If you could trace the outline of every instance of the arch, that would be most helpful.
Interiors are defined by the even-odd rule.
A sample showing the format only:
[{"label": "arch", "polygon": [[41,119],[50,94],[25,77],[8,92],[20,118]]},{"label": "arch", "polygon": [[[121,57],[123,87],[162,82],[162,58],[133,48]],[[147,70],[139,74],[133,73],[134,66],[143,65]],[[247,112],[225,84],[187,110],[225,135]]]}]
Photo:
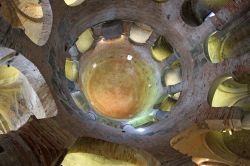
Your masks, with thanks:
[{"label": "arch", "polygon": [[160,165],[158,161],[153,157],[144,151],[122,145],[116,144],[110,142],[106,142],[104,141],[91,138],[80,138],[72,147],[68,152],[64,158],[64,159],[61,164],[63,166],[81,166],[83,162],[85,165],[92,166],[118,166],[116,165],[123,166],[158,166]]},{"label": "arch", "polygon": [[52,11],[48,0],[42,0],[41,2],[37,0],[3,0],[2,5],[3,15],[12,25],[12,26],[24,29],[25,34],[28,36],[31,41],[40,46],[44,45],[47,41],[50,35],[53,20]]},{"label": "arch", "polygon": [[66,58],[65,67],[65,76],[68,80],[72,81],[76,81],[78,76],[78,66],[77,68],[78,64],[78,61],[75,61],[70,58]]},{"label": "arch", "polygon": [[206,52],[209,60],[213,63],[219,63],[227,59],[238,56],[242,55],[250,51],[249,41],[250,35],[250,22],[249,20],[245,20],[245,21],[238,25],[233,25],[221,31],[215,32],[211,34],[208,38],[206,43],[205,44]]},{"label": "arch", "polygon": [[8,132],[12,130],[16,130],[26,123],[30,116],[33,115],[37,117],[35,118],[41,119],[55,116],[57,112],[55,103],[49,91],[49,89],[44,79],[38,69],[29,61],[25,57],[21,55],[17,55],[15,51],[7,48],[0,47],[0,98],[0,129],[2,134]]},{"label": "arch", "polygon": [[224,76],[215,80],[212,86],[209,91],[208,98],[208,102],[210,106],[215,107],[229,107],[236,106],[246,109],[250,108],[248,103],[250,94],[249,91],[249,85],[247,84],[241,84],[234,80],[232,76]]},{"label": "arch", "polygon": [[165,86],[170,86],[178,84],[182,82],[181,69],[181,65],[179,61],[174,62],[170,67],[169,67],[165,70],[164,75],[163,81]]},{"label": "arch", "polygon": [[31,115],[35,115],[38,118],[45,118],[45,113],[40,100],[34,90],[31,86],[27,79],[19,70],[14,67],[10,66],[0,66],[1,73],[0,76],[0,104],[0,109],[1,113],[2,124],[6,124],[5,132],[8,131],[8,127],[11,131],[13,129],[17,129],[25,123]]}]

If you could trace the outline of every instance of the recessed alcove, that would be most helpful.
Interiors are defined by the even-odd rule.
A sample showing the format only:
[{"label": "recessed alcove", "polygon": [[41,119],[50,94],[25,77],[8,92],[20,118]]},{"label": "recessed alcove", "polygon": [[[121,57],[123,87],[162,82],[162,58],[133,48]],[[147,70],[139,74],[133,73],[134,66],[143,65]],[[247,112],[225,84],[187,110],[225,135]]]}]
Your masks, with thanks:
[{"label": "recessed alcove", "polygon": [[243,55],[246,53],[248,53],[250,49],[249,45],[250,29],[250,23],[249,19],[247,19],[242,22],[233,24],[227,27],[221,31],[217,31],[215,32],[210,35],[205,43],[205,51],[208,59],[213,63],[219,63],[231,58]]},{"label": "recessed alcove", "polygon": [[2,1],[1,2],[1,13],[8,22],[14,27],[20,28],[24,30],[25,34],[28,36],[31,41],[40,46],[44,45],[47,41],[50,35],[53,20],[53,16],[49,1],[50,0],[41,0],[43,1],[35,0],[4,0]]},{"label": "recessed alcove", "polygon": [[52,117],[56,115],[57,111],[55,103],[47,85],[43,77],[35,65],[27,59],[22,55],[11,49],[0,47],[0,112],[0,130],[1,134],[7,133],[13,130],[16,130],[26,123],[30,116],[34,115],[36,118],[41,119]]}]

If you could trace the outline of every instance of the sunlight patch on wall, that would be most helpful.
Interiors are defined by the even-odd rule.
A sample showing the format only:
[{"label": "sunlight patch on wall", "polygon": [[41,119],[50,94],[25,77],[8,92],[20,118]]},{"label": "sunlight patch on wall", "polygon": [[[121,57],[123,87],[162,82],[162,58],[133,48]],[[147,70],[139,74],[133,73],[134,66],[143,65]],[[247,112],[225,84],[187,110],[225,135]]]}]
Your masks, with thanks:
[{"label": "sunlight patch on wall", "polygon": [[86,30],[79,36],[77,42],[76,40],[76,45],[79,51],[82,53],[86,52],[93,44],[94,42],[93,33],[91,29],[92,28],[90,28]]},{"label": "sunlight patch on wall", "polygon": [[40,72],[35,65],[22,55],[15,52],[17,51],[4,47],[0,47],[0,129],[0,133],[6,133],[12,130],[16,130],[26,123],[32,114],[39,119],[56,116],[57,112],[56,106],[52,96],[49,90],[49,88]]},{"label": "sunlight patch on wall", "polygon": [[83,162],[85,166],[160,166],[159,162],[153,157],[149,154],[143,151],[123,145],[116,144],[109,142],[104,141],[91,138],[80,138],[73,146],[66,155],[64,159],[61,164],[63,166],[82,166]]},{"label": "sunlight patch on wall", "polygon": [[213,107],[228,107],[237,106],[245,108],[247,105],[248,109],[250,107],[249,104],[248,104],[243,101],[248,101],[245,99],[249,98],[250,94],[249,93],[249,85],[247,84],[241,84],[237,82],[230,76],[227,76],[220,78],[215,81],[210,89],[208,97],[208,103]]}]

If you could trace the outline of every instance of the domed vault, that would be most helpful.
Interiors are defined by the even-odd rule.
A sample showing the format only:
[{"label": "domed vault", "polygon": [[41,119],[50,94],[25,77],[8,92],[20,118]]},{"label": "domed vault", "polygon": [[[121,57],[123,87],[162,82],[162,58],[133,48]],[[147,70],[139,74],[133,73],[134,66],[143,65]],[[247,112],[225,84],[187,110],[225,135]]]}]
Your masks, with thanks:
[{"label": "domed vault", "polygon": [[186,166],[190,165],[211,166],[215,165],[240,166],[250,165],[249,154],[250,105],[250,0],[242,0],[115,0],[0,0],[0,166],[96,166],[100,165],[139,166]]}]

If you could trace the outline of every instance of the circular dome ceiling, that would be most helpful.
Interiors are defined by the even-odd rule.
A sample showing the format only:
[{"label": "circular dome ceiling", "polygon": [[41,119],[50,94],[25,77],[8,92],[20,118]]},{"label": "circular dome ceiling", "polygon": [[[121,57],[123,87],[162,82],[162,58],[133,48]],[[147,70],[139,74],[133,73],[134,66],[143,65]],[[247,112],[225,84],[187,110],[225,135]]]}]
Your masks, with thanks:
[{"label": "circular dome ceiling", "polygon": [[85,30],[68,50],[69,55],[66,59],[65,68],[65,75],[69,82],[71,95],[75,103],[83,112],[88,113],[90,119],[119,128],[123,128],[127,125],[131,125],[135,128],[144,127],[164,118],[167,113],[175,106],[182,90],[181,65],[175,52],[164,36],[158,35],[150,26],[140,23],[129,21],[115,21],[109,21],[95,25]]},{"label": "circular dome ceiling", "polygon": [[153,69],[152,65],[146,62],[145,58],[146,54],[151,55],[148,53],[142,53],[137,51],[138,48],[134,47],[124,37],[110,41],[100,40],[93,51],[82,56],[80,64],[81,69],[80,74],[80,82],[81,88],[88,100],[97,112],[108,117],[120,119],[127,119],[132,117],[138,113],[152,108],[158,97],[157,91],[160,83],[159,83],[156,72],[157,67]]}]

